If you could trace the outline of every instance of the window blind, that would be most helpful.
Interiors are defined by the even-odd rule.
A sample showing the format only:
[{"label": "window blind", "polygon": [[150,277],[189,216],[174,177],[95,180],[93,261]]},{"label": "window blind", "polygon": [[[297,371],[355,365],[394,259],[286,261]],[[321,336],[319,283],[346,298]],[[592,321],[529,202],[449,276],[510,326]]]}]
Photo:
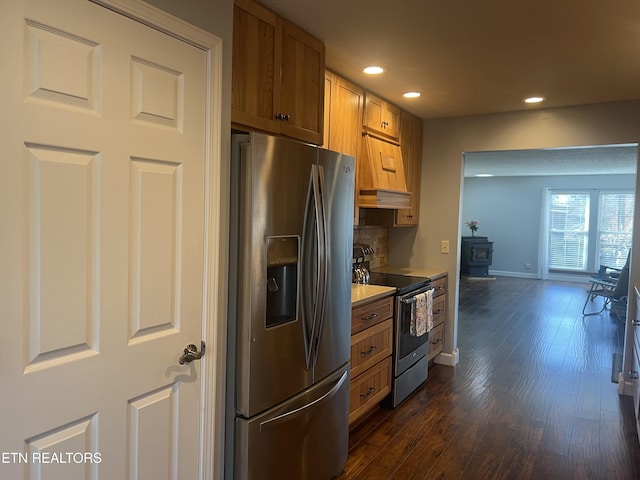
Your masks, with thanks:
[{"label": "window blind", "polygon": [[549,204],[550,211],[549,268],[583,271],[587,268],[590,197],[589,193],[552,193]]},{"label": "window blind", "polygon": [[601,192],[599,196],[598,223],[598,253],[597,264],[620,268],[625,264],[630,247],[631,249],[635,194],[630,192]]}]

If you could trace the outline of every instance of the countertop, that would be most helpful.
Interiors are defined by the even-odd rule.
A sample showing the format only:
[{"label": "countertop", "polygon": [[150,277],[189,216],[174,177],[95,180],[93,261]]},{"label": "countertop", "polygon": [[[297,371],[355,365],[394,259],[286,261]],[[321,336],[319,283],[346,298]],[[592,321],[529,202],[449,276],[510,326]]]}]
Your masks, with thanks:
[{"label": "countertop", "polygon": [[[352,284],[352,307],[356,307],[364,303],[388,296],[394,294],[396,289],[392,287],[374,285]],[[433,279],[441,277],[447,274],[446,270],[405,267],[398,267],[389,266],[378,268],[374,271],[385,273],[410,275],[427,277]]]},{"label": "countertop", "polygon": [[380,286],[376,285],[352,284],[352,307],[355,307],[367,302],[395,294],[396,289],[394,287]]}]

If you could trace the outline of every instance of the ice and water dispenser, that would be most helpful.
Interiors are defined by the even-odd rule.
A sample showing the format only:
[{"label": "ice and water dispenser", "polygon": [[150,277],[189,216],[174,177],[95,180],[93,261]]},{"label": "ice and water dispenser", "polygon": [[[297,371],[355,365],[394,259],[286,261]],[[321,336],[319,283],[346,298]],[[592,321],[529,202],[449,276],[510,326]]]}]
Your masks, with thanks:
[{"label": "ice and water dispenser", "polygon": [[297,310],[297,297],[299,250],[299,238],[295,236],[267,237],[267,279],[266,328],[272,327],[296,320]]}]

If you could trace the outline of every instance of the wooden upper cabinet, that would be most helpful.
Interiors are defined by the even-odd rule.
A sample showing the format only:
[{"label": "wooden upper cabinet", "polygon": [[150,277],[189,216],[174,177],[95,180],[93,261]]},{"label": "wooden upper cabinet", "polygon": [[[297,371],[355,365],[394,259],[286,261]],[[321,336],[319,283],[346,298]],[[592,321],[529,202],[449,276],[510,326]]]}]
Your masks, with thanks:
[{"label": "wooden upper cabinet", "polygon": [[324,99],[324,77],[325,51],[323,42],[259,4],[251,0],[234,0],[233,56],[232,61],[232,122],[237,125],[253,128],[271,133],[280,134],[318,145],[322,144]]},{"label": "wooden upper cabinet", "polygon": [[325,119],[324,146],[329,149],[357,157],[361,143],[361,121],[363,109],[364,93],[362,89],[343,78],[327,70],[325,74],[325,96],[329,97],[325,102]]},{"label": "wooden upper cabinet", "polygon": [[254,2],[246,0],[236,0],[234,6],[234,18],[232,66],[232,122],[266,131],[276,131],[279,127],[275,116],[277,112],[280,90],[279,84],[280,72],[282,34],[279,18],[271,11]]},{"label": "wooden upper cabinet", "polygon": [[289,116],[281,122],[281,133],[296,138],[320,145],[322,144],[324,96],[324,75],[325,63],[324,44],[295,25],[285,20],[283,24],[283,40],[281,78],[280,111],[282,115]]},{"label": "wooden upper cabinet", "polygon": [[368,92],[365,93],[365,101],[363,121],[363,127],[368,131],[380,134],[393,140],[398,140],[399,133],[400,113],[401,112],[399,108]]},{"label": "wooden upper cabinet", "polygon": [[356,178],[354,208],[354,224],[358,225],[358,214],[359,210],[358,199],[359,184],[357,171],[361,145],[362,129],[361,121],[363,113],[364,90],[330,71],[325,71],[325,80],[324,147],[342,153],[352,156],[356,159]]},{"label": "wooden upper cabinet", "polygon": [[396,213],[395,226],[412,226],[418,224],[419,216],[420,190],[421,174],[422,152],[422,142],[423,128],[421,119],[412,115],[402,110],[400,118],[400,123],[399,138],[400,142],[407,188],[411,195],[411,208],[399,210]]}]

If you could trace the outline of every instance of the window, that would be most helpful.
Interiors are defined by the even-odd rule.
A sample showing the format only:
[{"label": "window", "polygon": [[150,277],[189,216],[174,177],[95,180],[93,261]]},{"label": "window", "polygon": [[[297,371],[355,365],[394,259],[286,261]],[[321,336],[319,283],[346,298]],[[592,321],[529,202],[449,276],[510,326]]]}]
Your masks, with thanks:
[{"label": "window", "polygon": [[601,192],[599,196],[598,229],[598,249],[597,264],[620,268],[624,266],[632,241],[632,232],[635,195],[630,192]]},{"label": "window", "polygon": [[549,204],[549,268],[556,269],[583,271],[587,270],[590,199],[589,193],[551,193]]},{"label": "window", "polygon": [[548,241],[546,262],[547,269],[581,272],[597,272],[601,265],[619,268],[624,267],[632,242],[633,220],[635,201],[635,193],[630,190],[595,190],[588,191],[552,190],[548,191],[546,212],[547,218],[545,235]]}]

